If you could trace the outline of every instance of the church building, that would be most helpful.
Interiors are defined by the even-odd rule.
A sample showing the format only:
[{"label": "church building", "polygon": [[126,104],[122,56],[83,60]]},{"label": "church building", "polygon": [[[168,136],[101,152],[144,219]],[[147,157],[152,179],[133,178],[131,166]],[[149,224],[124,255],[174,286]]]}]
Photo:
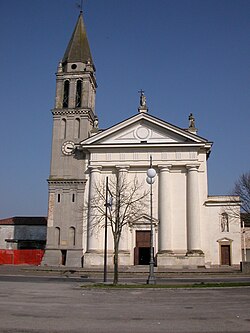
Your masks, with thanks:
[{"label": "church building", "polygon": [[[187,121],[187,128],[183,129],[155,116],[149,112],[143,90],[133,116],[105,130],[99,128],[97,112],[108,112],[108,110],[95,111],[95,103],[97,84],[95,74],[96,70],[91,53],[82,14],[81,12],[64,55],[57,68],[55,105],[52,111],[53,123],[52,149],[50,175],[48,181],[49,192],[48,207],[47,238],[46,249],[42,264],[52,266],[64,265],[70,267],[103,267],[105,228],[92,228],[97,222],[92,201],[99,189],[106,180],[122,177],[130,183],[136,178],[146,192],[152,189],[152,204],[150,208],[150,193],[145,199],[149,204],[137,212],[136,218],[132,218],[122,229],[119,247],[119,265],[123,266],[144,265],[149,263],[150,233],[152,225],[154,256],[155,264],[162,268],[183,268],[208,267],[224,265],[239,265],[241,260],[240,205],[239,198],[226,196],[208,196],[207,161],[211,152],[212,142],[198,135],[192,113]],[[108,223],[107,263],[111,266],[113,262],[113,237]],[[150,186],[146,181],[147,171],[150,165],[150,157],[156,173],[155,182]]]}]

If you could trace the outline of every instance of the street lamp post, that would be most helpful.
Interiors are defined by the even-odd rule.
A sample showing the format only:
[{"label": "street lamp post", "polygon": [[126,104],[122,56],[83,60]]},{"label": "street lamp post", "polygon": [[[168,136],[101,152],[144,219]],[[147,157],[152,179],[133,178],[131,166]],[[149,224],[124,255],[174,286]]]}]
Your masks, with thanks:
[{"label": "street lamp post", "polygon": [[152,186],[153,182],[154,184],[156,173],[155,169],[153,169],[152,164],[152,156],[150,156],[150,167],[147,171],[147,176],[146,180],[147,182],[150,186],[150,256],[149,271],[149,275],[147,280],[147,284],[155,284],[156,282],[156,280],[154,274],[154,257],[153,238],[153,207],[152,198],[153,197]]},{"label": "street lamp post", "polygon": [[105,228],[104,245],[104,282],[107,282],[107,232],[108,214],[108,177],[106,177],[106,191],[105,208]]},{"label": "street lamp post", "polygon": [[244,254],[243,258],[244,260],[242,261],[246,262],[247,260],[246,245],[246,238],[245,227],[245,223],[243,220],[242,226],[243,242],[243,254]]}]

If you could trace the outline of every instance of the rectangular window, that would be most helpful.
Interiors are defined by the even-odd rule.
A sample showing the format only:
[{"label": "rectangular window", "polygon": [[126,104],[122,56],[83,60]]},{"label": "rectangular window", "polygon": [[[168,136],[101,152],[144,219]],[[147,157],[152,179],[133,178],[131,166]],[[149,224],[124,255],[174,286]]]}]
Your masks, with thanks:
[{"label": "rectangular window", "polygon": [[73,192],[72,197],[72,202],[75,202],[75,194]]},{"label": "rectangular window", "polygon": [[57,202],[60,203],[61,199],[61,195],[59,193],[57,196]]}]

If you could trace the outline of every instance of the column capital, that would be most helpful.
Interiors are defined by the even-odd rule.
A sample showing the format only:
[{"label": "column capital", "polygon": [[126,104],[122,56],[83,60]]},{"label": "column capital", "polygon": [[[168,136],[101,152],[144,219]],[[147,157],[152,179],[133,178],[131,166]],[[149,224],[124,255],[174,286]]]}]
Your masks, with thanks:
[{"label": "column capital", "polygon": [[130,167],[129,165],[117,165],[115,166],[119,173],[120,172],[128,172],[128,171]]},{"label": "column capital", "polygon": [[90,170],[90,173],[97,172],[101,172],[102,166],[96,166],[92,165],[87,168]]},{"label": "column capital", "polygon": [[192,171],[198,171],[198,169],[200,165],[201,164],[188,164],[187,163],[186,168],[189,172]]},{"label": "column capital", "polygon": [[158,165],[158,166],[160,173],[163,172],[167,171],[168,172],[169,172],[172,166],[172,164],[166,164],[162,165]]}]

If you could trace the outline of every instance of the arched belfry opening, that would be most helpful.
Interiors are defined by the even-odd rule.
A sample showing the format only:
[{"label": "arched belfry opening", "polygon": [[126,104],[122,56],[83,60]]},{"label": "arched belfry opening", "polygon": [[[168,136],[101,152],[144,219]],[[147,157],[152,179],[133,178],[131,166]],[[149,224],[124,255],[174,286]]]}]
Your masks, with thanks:
[{"label": "arched belfry opening", "polygon": [[69,95],[70,85],[69,80],[66,80],[64,83],[63,99],[63,107],[66,108],[69,106]]}]

